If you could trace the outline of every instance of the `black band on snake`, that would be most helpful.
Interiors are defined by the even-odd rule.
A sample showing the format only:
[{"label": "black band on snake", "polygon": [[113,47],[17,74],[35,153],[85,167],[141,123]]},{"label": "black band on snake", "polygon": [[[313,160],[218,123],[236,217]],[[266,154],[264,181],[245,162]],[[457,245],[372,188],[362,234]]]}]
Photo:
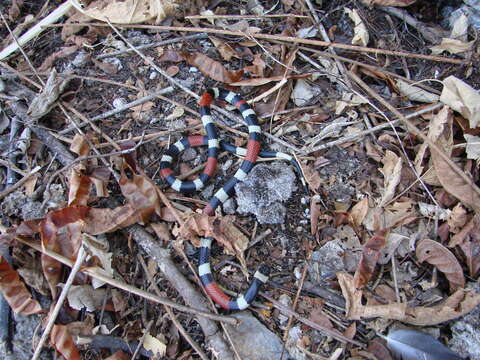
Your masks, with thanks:
[{"label": "black band on snake", "polygon": [[[294,158],[287,154],[276,152],[260,151],[261,143],[261,129],[257,121],[257,117],[253,109],[238,95],[228,90],[213,88],[206,91],[200,99],[200,108],[201,120],[208,136],[191,136],[183,138],[172,145],[167,149],[161,159],[160,166],[160,174],[173,189],[180,192],[189,192],[202,189],[215,172],[218,160],[218,154],[220,149],[245,157],[240,167],[221,189],[217,191],[202,212],[208,215],[213,216],[217,207],[233,195],[235,184],[244,179],[253,167],[258,157],[280,158],[291,162],[300,175],[302,174],[300,166]],[[262,264],[254,275],[252,283],[244,294],[236,298],[232,298],[223,292],[213,278],[210,265],[210,251],[213,238],[203,238],[201,242],[198,271],[203,286],[207,294],[221,307],[228,310],[244,310],[253,302],[263,284],[267,282],[270,268]],[[219,140],[217,131],[213,122],[210,110],[210,106],[214,98],[228,102],[239,110],[248,127],[249,137],[246,149],[234,146],[226,142]],[[180,181],[173,175],[172,162],[187,147],[208,146],[208,159],[203,173],[194,181]],[[305,188],[304,178],[300,176]]]}]

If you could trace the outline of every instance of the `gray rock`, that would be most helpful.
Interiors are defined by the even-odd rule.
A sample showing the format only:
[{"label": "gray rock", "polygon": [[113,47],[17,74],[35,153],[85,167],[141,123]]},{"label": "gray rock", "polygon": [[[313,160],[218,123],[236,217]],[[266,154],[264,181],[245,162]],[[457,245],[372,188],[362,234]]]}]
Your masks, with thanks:
[{"label": "gray rock", "polygon": [[[279,338],[252,315],[247,310],[230,315],[242,321],[239,326],[226,325],[231,335],[231,338],[241,358],[247,360],[272,360],[281,359],[283,347],[281,339]],[[288,358],[285,353],[283,359],[287,359]]]},{"label": "gray rock", "polygon": [[208,201],[212,198],[214,190],[214,186],[215,185],[211,184],[207,186],[202,190],[201,195],[204,199]]},{"label": "gray rock", "polygon": [[236,211],[235,203],[233,199],[231,198],[229,198],[223,205],[223,210],[225,214],[233,215]]},{"label": "gray rock", "polygon": [[79,51],[75,57],[72,61],[72,65],[76,68],[80,68],[84,66],[88,62],[89,58],[89,54],[87,52],[83,51]]},{"label": "gray rock", "polygon": [[[33,354],[32,347],[32,340],[34,337],[34,332],[39,322],[39,318],[37,315],[27,316],[15,314],[15,329],[13,333],[13,342],[12,340],[13,349],[12,353],[8,353],[4,342],[0,342],[0,358],[6,360],[27,360],[31,358]],[[40,359],[43,360],[52,359],[52,353],[45,349],[41,354]]]},{"label": "gray rock", "polygon": [[[449,342],[449,347],[460,355],[463,356],[469,356],[471,360],[480,360],[480,306],[477,306],[474,310],[451,324],[452,338]],[[480,286],[477,282],[473,286],[478,294]]]},{"label": "gray rock", "polygon": [[238,207],[237,211],[241,213],[251,213],[256,215],[258,222],[262,224],[279,224],[284,222],[286,210],[282,203],[290,198],[292,194],[296,189],[294,172],[288,165],[279,162],[268,165],[264,164],[260,164],[254,167],[245,180],[236,184],[235,188]]},{"label": "gray rock", "polygon": [[196,158],[197,156],[197,151],[193,148],[188,148],[182,153],[181,157],[182,161],[190,161]]},{"label": "gray rock", "polygon": [[345,270],[345,268],[342,255],[345,251],[338,241],[334,240],[328,242],[319,249],[320,250],[312,252],[312,259],[309,264],[308,274],[309,274],[310,281],[317,283],[330,279],[334,279],[337,272]]}]

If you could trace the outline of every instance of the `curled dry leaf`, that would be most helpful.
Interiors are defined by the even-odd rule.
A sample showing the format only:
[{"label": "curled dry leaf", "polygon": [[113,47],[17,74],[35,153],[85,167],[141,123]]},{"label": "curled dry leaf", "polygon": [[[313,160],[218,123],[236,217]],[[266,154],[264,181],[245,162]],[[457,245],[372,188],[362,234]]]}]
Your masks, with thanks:
[{"label": "curled dry leaf", "polygon": [[57,324],[53,326],[50,336],[50,341],[57,351],[61,354],[67,359],[72,360],[80,360],[81,358],[78,350],[76,346],[73,341],[72,336],[68,332],[67,326]]},{"label": "curled dry leaf", "polygon": [[38,313],[42,311],[40,304],[35,300],[34,300],[16,271],[12,268],[3,256],[0,256],[0,290],[8,304],[15,313],[21,313],[25,315],[29,315]]},{"label": "curled dry leaf", "polygon": [[229,84],[239,81],[243,75],[243,70],[235,71],[228,71],[220,62],[216,61],[201,53],[197,53],[191,54],[183,53],[184,56],[189,64],[193,66],[198,68],[203,74],[217,81]]},{"label": "curled dry leaf", "polygon": [[475,215],[457,234],[452,237],[451,242],[447,245],[450,247],[459,246],[465,255],[466,261],[470,276],[476,278],[480,272],[480,215]]},{"label": "curled dry leaf", "polygon": [[480,92],[476,90],[461,80],[452,75],[446,78],[443,82],[444,86],[439,100],[464,116],[469,122],[472,129],[480,125]]},{"label": "curled dry leaf", "polygon": [[380,170],[384,177],[384,189],[382,197],[379,206],[383,206],[393,198],[394,196],[397,185],[400,183],[402,167],[402,159],[393,152],[389,150],[387,150],[383,159],[382,160],[383,166]]},{"label": "curled dry leaf", "polygon": [[90,17],[102,21],[106,21],[107,17],[111,23],[128,24],[133,24],[147,22],[159,23],[168,16],[174,14],[176,7],[176,0],[132,0],[120,1],[98,0],[93,2],[85,9],[77,8],[77,10]]},{"label": "curled dry leaf", "polygon": [[234,224],[235,216],[228,216],[218,217],[194,213],[196,214],[189,214],[188,217],[182,226],[179,231],[179,237],[191,241],[196,246],[201,246],[197,236],[204,237],[211,237],[223,245],[227,250],[236,255],[236,256],[245,268],[246,264],[243,252],[246,250],[249,240]]},{"label": "curled dry leaf", "polygon": [[354,277],[354,285],[357,289],[361,289],[367,284],[371,277],[375,269],[378,260],[385,245],[385,241],[388,230],[386,229],[381,229],[376,232],[371,238],[369,238],[363,246],[362,253],[359,264],[356,270]]},{"label": "curled dry leaf", "polygon": [[357,227],[361,225],[367,214],[369,209],[368,198],[369,197],[365,197],[353,206],[349,213],[353,221],[353,225]]},{"label": "curled dry leaf", "polygon": [[79,310],[85,309],[90,312],[101,309],[106,295],[106,289],[95,289],[90,285],[72,285],[69,290],[67,298],[70,306],[74,309]]},{"label": "curled dry leaf", "polygon": [[[478,213],[480,213],[480,196],[472,187],[473,181],[467,182],[461,177],[457,173],[434,149],[431,149],[431,157],[433,162],[437,177],[444,189],[452,195],[459,199],[462,203],[472,208]],[[452,142],[451,138],[452,128],[451,130],[452,118],[452,112],[445,106],[432,120],[430,127],[438,130],[429,131],[429,137],[442,149],[446,150],[447,155],[450,155]],[[477,107],[478,114],[480,114],[480,108]]]},{"label": "curled dry leaf", "polygon": [[337,277],[346,301],[346,317],[350,320],[358,320],[379,317],[385,319],[401,321],[405,323],[420,326],[436,325],[457,318],[466,314],[473,310],[476,306],[480,304],[480,296],[473,291],[464,289],[460,289],[447,298],[441,303],[437,305],[429,307],[421,306],[413,307],[409,307],[407,303],[394,303],[383,305],[362,305],[362,291],[354,288],[352,276],[345,272],[339,272]]},{"label": "curled dry leaf", "polygon": [[445,247],[441,244],[433,240],[425,239],[418,243],[416,249],[416,253],[417,259],[421,262],[427,261],[429,263],[433,265],[440,271],[444,273],[449,282],[451,291],[454,291],[465,286],[465,280],[462,268],[454,255]]},{"label": "curled dry leaf", "polygon": [[232,47],[232,46],[220,39],[212,36],[209,36],[210,41],[212,42],[219,52],[222,57],[225,61],[229,61],[233,58],[231,57],[240,58],[238,54],[236,52]]},{"label": "curled dry leaf", "polygon": [[[39,228],[42,245],[45,248],[61,254],[71,259],[75,258],[82,239],[83,221],[89,212],[89,208],[84,206],[71,206],[60,210],[52,211],[47,214],[46,218],[41,221]],[[57,293],[57,286],[60,280],[61,274],[62,264],[56,260],[44,254],[41,257],[43,271],[48,282],[53,298]]]},{"label": "curled dry leaf", "polygon": [[48,80],[40,94],[35,97],[31,102],[26,113],[34,119],[39,119],[45,115],[49,113],[64,90],[68,84],[70,79],[58,74],[54,68],[50,73]]}]

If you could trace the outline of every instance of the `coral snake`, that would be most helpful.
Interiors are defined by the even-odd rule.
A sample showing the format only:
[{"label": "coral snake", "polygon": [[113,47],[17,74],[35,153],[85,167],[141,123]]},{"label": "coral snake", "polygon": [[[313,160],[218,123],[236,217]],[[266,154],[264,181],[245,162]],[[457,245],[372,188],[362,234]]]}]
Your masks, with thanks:
[{"label": "coral snake", "polygon": [[[202,123],[208,136],[191,136],[183,138],[170,146],[165,152],[160,161],[160,174],[170,187],[179,192],[189,192],[202,189],[215,172],[220,149],[245,157],[241,166],[222,188],[215,193],[203,211],[206,215],[213,216],[217,207],[233,195],[235,184],[244,179],[253,167],[258,157],[280,158],[291,162],[297,171],[302,174],[300,166],[294,158],[287,154],[276,152],[260,151],[261,145],[261,129],[257,121],[257,117],[253,109],[236,93],[221,88],[213,88],[206,91],[202,96],[199,103]],[[232,298],[224,293],[214,279],[210,268],[210,251],[213,238],[203,238],[201,242],[198,271],[203,286],[206,292],[218,305],[227,310],[244,310],[253,302],[261,287],[268,280],[269,268],[265,265],[261,265],[254,275],[253,280],[247,291],[236,298]],[[234,146],[224,141],[219,141],[218,134],[211,115],[210,106],[214,98],[228,102],[239,110],[248,127],[249,138],[246,149]],[[186,148],[199,146],[208,146],[208,159],[203,173],[196,179],[192,181],[180,181],[173,174],[173,160]],[[300,177],[305,187],[304,178]]]}]

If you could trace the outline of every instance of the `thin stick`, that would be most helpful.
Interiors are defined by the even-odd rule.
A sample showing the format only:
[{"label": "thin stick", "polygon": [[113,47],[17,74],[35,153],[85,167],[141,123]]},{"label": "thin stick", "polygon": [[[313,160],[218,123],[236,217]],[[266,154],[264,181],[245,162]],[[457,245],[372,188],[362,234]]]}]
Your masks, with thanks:
[{"label": "thin stick", "polygon": [[35,174],[41,169],[41,166],[36,166],[31,172],[26,175],[20,180],[3,191],[0,192],[0,199],[2,199],[23,185]]},{"label": "thin stick", "polygon": [[38,35],[44,30],[46,26],[51,24],[59,19],[69,11],[72,6],[69,0],[68,0],[59,6],[51,13],[34,26],[24,34],[16,41],[8,46],[0,52],[0,60],[4,59]]},{"label": "thin stick", "polygon": [[[179,321],[174,313],[169,306],[164,305],[164,309],[165,309],[170,318],[170,319],[185,339],[192,347],[203,360],[208,360],[208,357],[203,351],[200,347],[191,337],[186,331]],[[148,279],[156,294],[160,296],[161,292],[158,286],[149,272],[145,261],[141,255],[137,253],[137,257]]]},{"label": "thin stick", "polygon": [[153,324],[154,320],[150,320],[146,327],[142,336],[138,343],[136,348],[131,358],[131,360],[135,360],[142,347],[146,337],[150,330]]},{"label": "thin stick", "polygon": [[[341,138],[306,150],[303,154],[309,154],[317,151],[322,150],[338,145],[352,141],[360,137],[371,134],[378,131],[394,126],[401,122],[400,118],[376,126],[366,130],[350,135]],[[414,118],[423,114],[434,111],[440,109],[443,105],[442,103],[438,103],[433,105],[417,111],[407,115],[405,115],[405,118],[408,119]]]},{"label": "thin stick", "polygon": [[350,343],[363,348],[366,347],[362,343],[344,336],[344,335],[335,332],[330,329],[322,327],[322,326],[306,318],[301,317],[298,313],[294,311],[290,308],[282,304],[265,293],[261,292],[260,291],[260,295],[265,298],[270,302],[278,309],[282,312],[295,317],[299,321],[312,328],[324,333],[325,334],[334,338],[339,341],[343,343]]},{"label": "thin stick", "polygon": [[240,19],[249,19],[256,20],[254,19],[275,18],[284,18],[288,17],[288,18],[292,17],[297,18],[307,18],[309,17],[304,15],[288,14],[272,14],[270,15],[258,15],[260,16],[254,15],[197,15],[187,16],[183,17],[187,20],[204,19],[235,19],[233,20]]},{"label": "thin stick", "polygon": [[[90,121],[96,121],[104,119],[129,109],[134,106],[142,104],[160,95],[171,93],[174,89],[172,87],[168,87],[154,92],[134,101],[128,103],[118,108],[105,112],[90,119]],[[75,130],[75,126],[71,126],[59,132],[59,134],[63,135],[68,133],[71,131]],[[88,122],[83,124],[79,125],[79,128],[82,128],[88,125]]]},{"label": "thin stick", "polygon": [[[428,55],[397,51],[339,43],[330,43],[325,41],[299,38],[290,36],[275,35],[259,33],[254,33],[247,35],[257,39],[270,40],[274,40],[297,44],[302,44],[326,47],[332,47],[351,51],[360,52],[372,53],[376,55],[383,55],[400,56],[453,64],[460,65],[468,64],[464,60],[448,58],[440,56]],[[116,26],[126,28],[133,28],[150,29],[170,31],[200,32],[245,37],[245,34],[239,31],[224,30],[207,28],[195,27],[166,26],[144,25],[116,24]],[[73,24],[53,24],[48,27],[79,26],[77,25],[90,26],[94,26],[105,27],[110,25],[102,23],[75,23]]]},{"label": "thin stick", "polygon": [[[195,34],[176,38],[157,42],[149,44],[141,45],[137,46],[137,49],[145,49],[171,44],[182,41],[186,41],[206,38],[208,35],[200,33],[202,34]],[[96,56],[97,60],[116,56],[134,52],[132,49],[128,48],[129,49],[120,50],[107,53]]]},{"label": "thin stick", "polygon": [[472,189],[476,193],[480,196],[480,188],[468,177],[464,171],[455,164],[445,152],[441,149],[429,138],[422,132],[410,121],[394,107],[364,82],[357,75],[349,71],[349,75],[366,91],[402,121],[412,133],[421,138],[432,149],[457,173]]},{"label": "thin stick", "polygon": [[[84,273],[94,278],[109,284],[112,286],[144,298],[150,301],[169,306],[183,312],[189,313],[211,319],[217,321],[224,322],[233,325],[237,325],[238,321],[236,318],[214,314],[190,307],[178,304],[175,302],[167,298],[157,296],[148,292],[134,287],[130,285],[107,276],[101,272],[97,271],[95,267],[91,267],[80,270]],[[73,263],[71,260],[59,254],[48,249],[42,249],[42,247],[39,243],[16,236],[16,240],[21,243],[27,245],[40,252],[51,257],[67,266],[72,267]]]},{"label": "thin stick", "polygon": [[74,263],[68,278],[65,284],[53,310],[50,314],[47,324],[43,333],[38,343],[33,356],[32,355],[32,360],[37,360],[39,357],[43,347],[43,345],[48,337],[60,310],[62,308],[63,304],[76,275],[80,269],[80,267],[85,259],[87,254],[84,249],[82,244],[78,251],[77,257]]},{"label": "thin stick", "polygon": [[[300,282],[300,285],[297,290],[294,301],[292,305],[292,311],[296,311],[298,300],[302,291],[304,282],[305,282],[305,278],[307,273],[308,267],[308,263],[309,262],[305,263]],[[294,317],[290,314],[288,321],[287,326],[284,333],[283,340],[285,342],[287,341],[290,329],[292,325]]]}]

